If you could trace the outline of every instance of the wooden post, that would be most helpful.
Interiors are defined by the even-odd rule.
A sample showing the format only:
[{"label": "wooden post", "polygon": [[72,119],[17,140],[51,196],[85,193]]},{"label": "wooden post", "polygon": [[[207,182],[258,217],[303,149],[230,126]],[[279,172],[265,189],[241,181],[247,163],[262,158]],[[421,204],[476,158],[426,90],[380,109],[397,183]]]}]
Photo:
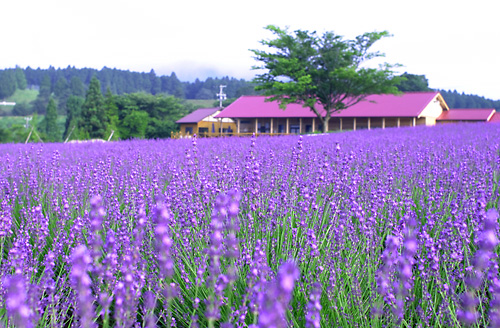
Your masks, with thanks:
[{"label": "wooden post", "polygon": [[257,134],[258,132],[258,118],[255,118],[255,128],[254,133]]},{"label": "wooden post", "polygon": [[237,135],[241,134],[240,133],[240,120],[238,117],[237,122]]},{"label": "wooden post", "polygon": [[302,118],[299,118],[299,133],[302,133]]},{"label": "wooden post", "polygon": [[340,130],[341,132],[343,128],[342,125],[342,118],[338,118],[340,119],[340,123],[339,128],[340,126]]},{"label": "wooden post", "polygon": [[313,118],[312,121],[312,131],[314,134],[315,130],[315,118]]},{"label": "wooden post", "polygon": [[287,134],[291,133],[289,131],[289,118],[286,118],[286,128],[285,133]]},{"label": "wooden post", "polygon": [[398,116],[397,121],[397,126],[399,129],[400,125],[400,119]]},{"label": "wooden post", "polygon": [[416,117],[413,117],[413,125],[415,128],[416,124]]},{"label": "wooden post", "polygon": [[383,117],[382,120],[382,129],[385,129],[385,117]]},{"label": "wooden post", "polygon": [[270,134],[273,134],[273,118],[270,118]]},{"label": "wooden post", "polygon": [[368,120],[367,125],[368,123],[368,130],[371,130],[371,118],[366,119]]},{"label": "wooden post", "polygon": [[356,118],[353,118],[353,129],[355,132],[356,128]]}]

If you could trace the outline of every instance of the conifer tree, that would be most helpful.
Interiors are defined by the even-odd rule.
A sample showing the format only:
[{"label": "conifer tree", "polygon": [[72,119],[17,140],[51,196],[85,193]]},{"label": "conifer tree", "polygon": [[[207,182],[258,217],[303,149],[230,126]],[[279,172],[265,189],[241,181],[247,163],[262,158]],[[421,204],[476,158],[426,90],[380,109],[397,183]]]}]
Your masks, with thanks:
[{"label": "conifer tree", "polygon": [[81,133],[85,136],[92,139],[97,138],[104,139],[107,127],[108,120],[103,96],[101,92],[101,88],[99,80],[94,76],[91,80],[86,94],[85,101],[82,107],[81,118],[79,125]]},{"label": "conifer tree", "polygon": [[64,139],[68,138],[68,137],[71,132],[71,139],[79,139],[80,135],[78,129],[79,123],[81,116],[81,111],[84,101],[84,97],[74,96],[70,96],[68,99],[66,106],[67,106],[67,115],[66,119],[64,135]]},{"label": "conifer tree", "polygon": [[27,83],[24,71],[18,66],[16,66],[15,71],[15,76],[16,80],[17,88],[21,90],[25,90],[27,87]]},{"label": "conifer tree", "polygon": [[57,108],[56,103],[52,97],[49,100],[46,111],[45,122],[45,131],[49,140],[53,142],[60,141],[60,133],[59,129],[57,125]]}]

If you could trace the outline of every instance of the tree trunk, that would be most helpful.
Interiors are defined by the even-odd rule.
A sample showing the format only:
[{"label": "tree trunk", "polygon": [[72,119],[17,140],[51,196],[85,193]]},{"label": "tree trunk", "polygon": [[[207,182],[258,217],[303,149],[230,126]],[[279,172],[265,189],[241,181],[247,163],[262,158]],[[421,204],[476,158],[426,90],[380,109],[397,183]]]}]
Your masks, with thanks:
[{"label": "tree trunk", "polygon": [[322,126],[323,133],[327,133],[328,131],[328,126],[330,117],[328,115],[324,117],[322,121],[323,121],[323,128]]}]

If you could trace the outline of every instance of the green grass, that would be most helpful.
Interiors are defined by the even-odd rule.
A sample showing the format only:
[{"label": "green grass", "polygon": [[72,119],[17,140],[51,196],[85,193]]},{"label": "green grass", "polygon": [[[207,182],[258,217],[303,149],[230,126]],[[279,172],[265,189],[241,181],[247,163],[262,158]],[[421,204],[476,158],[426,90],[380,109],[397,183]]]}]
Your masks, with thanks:
[{"label": "green grass", "polygon": [[197,108],[210,108],[215,107],[214,104],[216,101],[216,99],[207,99],[209,100],[203,99],[187,99],[184,101],[188,104],[192,105]]},{"label": "green grass", "polygon": [[[33,101],[37,98],[39,92],[37,90],[27,89],[23,90],[17,89],[13,95],[4,99],[0,99],[0,100],[4,100],[8,102],[23,103],[29,103]],[[15,106],[0,106],[0,116],[7,116],[12,115],[12,111],[14,107]]]},{"label": "green grass", "polygon": [[[0,128],[9,128],[13,126],[14,125],[24,125],[26,122],[24,116],[2,116],[4,117],[0,117]],[[66,115],[59,115],[57,119],[57,123],[59,127],[60,130],[63,131],[66,119]],[[35,124],[40,124],[43,120],[44,116],[42,115],[37,115],[36,121],[37,123]],[[33,120],[29,122],[30,126],[34,124]]]},{"label": "green grass", "polygon": [[38,90],[28,89],[23,90],[17,89],[13,95],[5,99],[9,102],[24,103],[29,103],[33,101],[37,98],[39,92]]}]

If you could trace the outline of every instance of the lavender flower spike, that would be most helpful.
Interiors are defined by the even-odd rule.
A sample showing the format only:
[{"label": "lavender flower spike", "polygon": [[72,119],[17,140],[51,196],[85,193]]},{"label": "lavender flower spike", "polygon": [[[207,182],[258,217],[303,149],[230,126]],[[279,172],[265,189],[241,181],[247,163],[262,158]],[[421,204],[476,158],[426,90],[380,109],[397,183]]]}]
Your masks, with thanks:
[{"label": "lavender flower spike", "polygon": [[6,303],[7,313],[16,327],[22,327],[24,328],[33,327],[33,324],[30,319],[31,315],[31,311],[27,304],[27,298],[28,298],[24,283],[24,277],[20,274],[15,274],[15,275],[8,277],[5,282],[6,296]]},{"label": "lavender flower spike", "polygon": [[91,258],[88,249],[83,245],[79,245],[73,250],[72,257],[72,264],[71,275],[73,287],[77,295],[77,308],[80,319],[80,325],[85,328],[92,327],[97,327],[93,321],[95,314],[93,307],[93,299],[91,289],[91,280],[87,272],[91,263]]}]

